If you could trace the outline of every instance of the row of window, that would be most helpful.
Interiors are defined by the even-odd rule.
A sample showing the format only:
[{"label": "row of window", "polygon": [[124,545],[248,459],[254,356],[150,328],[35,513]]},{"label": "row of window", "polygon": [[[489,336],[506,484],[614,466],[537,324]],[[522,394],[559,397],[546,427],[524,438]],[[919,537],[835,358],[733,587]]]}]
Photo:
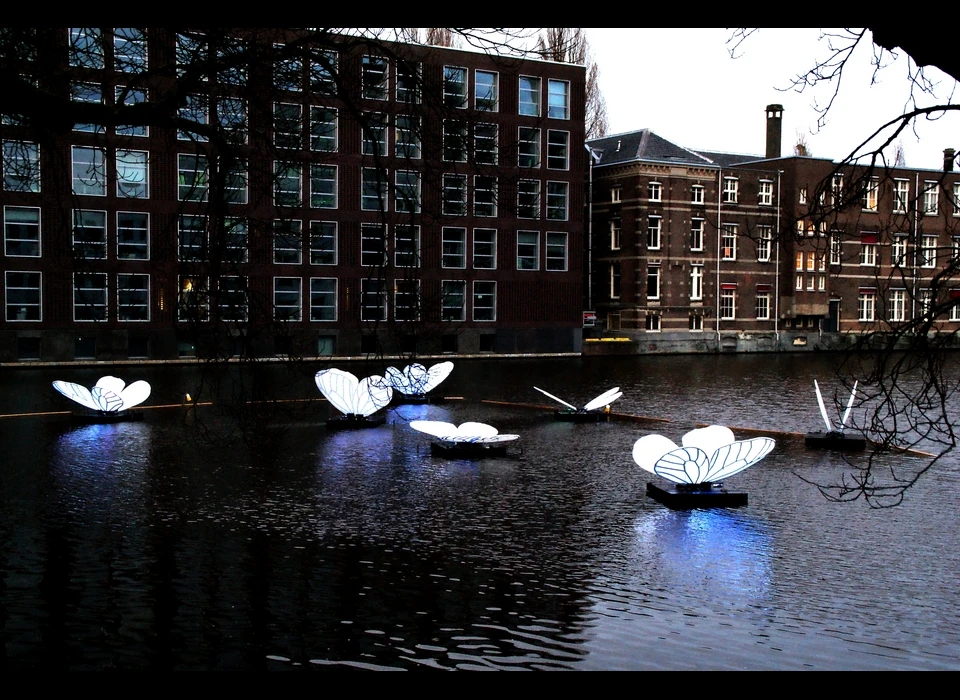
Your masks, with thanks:
[{"label": "row of window", "polygon": [[[923,215],[934,216],[940,214],[940,190],[946,186],[937,180],[924,180],[921,186],[919,206]],[[893,181],[892,200],[892,212],[898,214],[907,214],[910,206],[910,179],[896,177]],[[880,177],[874,177],[860,184],[859,196],[861,208],[865,211],[878,211]],[[831,178],[829,187],[819,193],[819,205],[824,206],[840,206],[845,195],[843,175],[835,175]],[[952,184],[953,216],[960,216],[960,181]],[[808,187],[801,187],[799,191],[799,204],[808,204]]]},{"label": "row of window", "polygon": [[[181,276],[179,280],[178,321],[208,321],[211,299],[216,305],[223,321],[246,321],[248,312],[248,295],[246,279],[239,276],[221,276],[216,294],[211,293],[205,278]],[[394,320],[413,321],[420,318],[420,280],[399,279],[389,282],[377,279],[363,279],[361,283],[360,319],[364,321],[387,321],[391,296]],[[496,321],[496,281],[473,281],[469,299],[466,280],[442,280],[439,310],[444,321],[466,321],[469,307],[473,321]],[[5,317],[7,321],[42,321],[42,272],[6,271],[5,276]],[[76,322],[103,322],[108,320],[110,292],[107,273],[74,273],[73,278],[73,317]],[[115,274],[114,283],[116,320],[124,322],[150,322],[150,274]],[[302,321],[304,308],[304,279],[299,277],[274,277],[273,282],[273,318],[280,321]],[[308,278],[308,317],[311,322],[336,321],[338,305],[338,278]]]},{"label": "row of window", "polygon": [[[889,291],[889,296],[887,300],[887,320],[893,322],[901,322],[907,320],[908,315],[907,311],[910,298],[907,289],[894,289]],[[877,320],[877,300],[878,294],[876,288],[860,288],[858,295],[858,322],[873,322]],[[926,317],[931,311],[933,304],[933,292],[929,289],[921,289],[918,295],[920,317]],[[960,289],[951,289],[949,293],[950,305],[948,315],[949,321],[960,321]]]},{"label": "row of window", "polygon": [[[724,223],[721,227],[721,260],[734,262],[737,258],[738,224]],[[758,262],[769,262],[771,258],[773,235],[772,226],[764,225],[757,227],[757,236],[756,241]],[[647,220],[646,249],[656,251],[663,248],[662,216],[648,216]],[[690,241],[690,252],[704,252],[704,219],[694,218],[691,220]],[[621,250],[621,232],[620,221],[615,219],[610,221],[610,247],[612,251]]]},{"label": "row of window", "polygon": [[[739,203],[739,179],[734,177],[725,177],[723,180],[722,203]],[[773,180],[761,180],[759,184],[758,204],[766,206],[772,206],[774,202]],[[652,181],[647,184],[647,201],[656,203],[663,201],[663,186],[661,182]],[[705,204],[705,187],[701,185],[691,185],[691,204]],[[611,203],[618,203],[622,202],[622,187],[614,186],[611,190]]]}]

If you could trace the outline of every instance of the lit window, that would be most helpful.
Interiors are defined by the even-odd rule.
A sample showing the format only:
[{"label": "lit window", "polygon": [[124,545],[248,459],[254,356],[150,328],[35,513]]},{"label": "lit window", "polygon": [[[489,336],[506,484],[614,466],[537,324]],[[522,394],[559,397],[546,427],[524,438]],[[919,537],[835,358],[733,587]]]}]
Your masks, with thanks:
[{"label": "lit window", "polygon": [[24,192],[41,192],[39,149],[39,145],[35,143],[18,141],[3,141],[3,189],[7,191]]},{"label": "lit window", "polygon": [[459,280],[442,280],[441,319],[445,321],[465,321],[465,306],[466,282]]},{"label": "lit window", "polygon": [[442,232],[442,268],[461,269],[466,268],[466,229],[457,227],[443,227]]},{"label": "lit window", "polygon": [[364,99],[384,100],[388,99],[389,92],[388,87],[388,70],[389,64],[387,58],[376,56],[364,55],[362,59],[362,72],[361,76],[362,90]]},{"label": "lit window", "polygon": [[127,151],[117,150],[116,155],[117,187],[117,196],[131,198],[149,198],[148,179],[148,153],[144,151]]},{"label": "lit window", "polygon": [[337,223],[324,221],[310,221],[310,265],[336,265],[338,248],[337,235]]},{"label": "lit window", "polygon": [[562,80],[548,79],[548,117],[554,119],[563,119],[565,120],[570,118],[569,111],[570,106],[569,99],[570,82]]},{"label": "lit window", "polygon": [[808,191],[806,187],[800,187],[799,190],[799,194],[798,198],[799,204],[807,204],[808,198]]},{"label": "lit window", "polygon": [[107,259],[107,245],[106,212],[102,211],[73,210],[73,253],[75,257],[83,259]]},{"label": "lit window", "polygon": [[872,178],[862,184],[863,189],[861,197],[861,205],[864,210],[871,211],[877,211],[879,183],[877,178]]},{"label": "lit window", "polygon": [[462,67],[444,66],[443,71],[443,79],[444,102],[448,107],[463,108],[467,108],[467,69]]},{"label": "lit window", "polygon": [[179,279],[178,320],[183,321],[204,321],[208,320],[209,298],[207,279],[203,277],[191,276],[181,276]]},{"label": "lit window", "polygon": [[5,206],[4,211],[4,252],[7,257],[41,257],[41,210],[37,207],[19,207]]},{"label": "lit window", "polygon": [[564,232],[547,232],[545,241],[546,247],[546,253],[545,262],[547,271],[556,271],[565,272],[568,268],[568,234]]},{"label": "lit window", "polygon": [[517,231],[517,270],[535,271],[539,269],[539,232],[533,231]]},{"label": "lit window", "polygon": [[473,267],[476,269],[496,269],[497,237],[497,229],[476,228],[473,233]]},{"label": "lit window", "polygon": [[475,70],[475,109],[479,111],[498,111],[498,74],[494,72]]},{"label": "lit window", "polygon": [[74,195],[83,195],[106,196],[105,152],[99,148],[79,146],[72,146],[72,187]]},{"label": "lit window", "polygon": [[310,278],[310,321],[337,321],[337,286],[338,280],[334,278]]},{"label": "lit window", "polygon": [[795,269],[798,271],[802,271],[804,268],[804,254],[801,250],[796,253],[796,260]]},{"label": "lit window", "polygon": [[107,321],[107,275],[103,273],[73,273],[74,321]]},{"label": "lit window", "polygon": [[117,274],[117,321],[150,321],[150,276],[146,274]]},{"label": "lit window", "polygon": [[298,277],[274,277],[274,320],[281,321],[300,321],[302,317],[302,279]]},{"label": "lit window", "polygon": [[302,230],[302,222],[298,220],[274,220],[273,225],[273,263],[278,264],[294,264],[298,265],[302,263],[302,251],[303,247]]},{"label": "lit window", "polygon": [[527,116],[540,117],[541,90],[541,79],[537,77],[523,76],[519,76],[519,114],[523,116]]},{"label": "lit window", "polygon": [[496,321],[496,281],[473,281],[473,321]]},{"label": "lit window", "polygon": [[26,272],[6,271],[5,276],[5,317],[7,321],[42,321],[41,288],[41,272]]}]

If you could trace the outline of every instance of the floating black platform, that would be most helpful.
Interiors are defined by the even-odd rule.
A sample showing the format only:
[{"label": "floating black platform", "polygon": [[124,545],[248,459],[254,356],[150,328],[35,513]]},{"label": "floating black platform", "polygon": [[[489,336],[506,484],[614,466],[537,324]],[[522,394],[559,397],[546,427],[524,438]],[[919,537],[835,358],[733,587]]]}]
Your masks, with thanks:
[{"label": "floating black platform", "polygon": [[700,508],[721,508],[747,506],[748,502],[748,495],[744,492],[729,492],[719,484],[709,483],[690,485],[678,485],[674,488],[669,490],[661,488],[652,483],[648,482],[647,487],[647,495],[662,504],[672,509],[681,510]]},{"label": "floating black platform", "polygon": [[554,414],[556,420],[564,422],[586,423],[595,422],[605,422],[609,420],[609,413],[601,411],[590,411],[556,410]]},{"label": "floating black platform", "polygon": [[863,451],[866,447],[866,440],[860,436],[847,435],[836,431],[827,432],[819,431],[808,432],[805,437],[805,445],[812,448],[827,449],[843,451]]},{"label": "floating black platform", "polygon": [[327,419],[326,424],[327,428],[333,430],[349,430],[376,427],[384,424],[386,419],[384,415],[378,416],[361,416],[354,414],[350,414]]},{"label": "floating black platform", "polygon": [[395,390],[393,397],[393,403],[398,404],[435,404],[445,402],[446,398],[442,396],[420,395],[406,395]]},{"label": "floating black platform", "polygon": [[117,412],[97,411],[89,411],[73,413],[71,419],[74,424],[88,425],[91,424],[107,424],[125,422],[142,421],[144,415],[142,411],[121,411]]},{"label": "floating black platform", "polygon": [[507,456],[507,447],[505,443],[484,443],[441,441],[431,442],[431,455],[457,459],[477,459]]}]

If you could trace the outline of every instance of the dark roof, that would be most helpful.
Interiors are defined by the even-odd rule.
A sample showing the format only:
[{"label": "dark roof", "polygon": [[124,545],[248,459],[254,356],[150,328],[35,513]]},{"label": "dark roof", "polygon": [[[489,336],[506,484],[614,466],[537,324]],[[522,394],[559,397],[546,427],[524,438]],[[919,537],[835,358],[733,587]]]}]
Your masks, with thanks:
[{"label": "dark roof", "polygon": [[721,167],[727,168],[751,162],[766,160],[764,156],[752,154],[738,154],[708,151],[699,150],[698,153],[711,161]]},{"label": "dark roof", "polygon": [[651,161],[702,166],[716,165],[707,158],[695,152],[677,145],[657,135],[648,129],[589,140],[587,144],[600,158],[596,165],[603,166],[638,161]]}]

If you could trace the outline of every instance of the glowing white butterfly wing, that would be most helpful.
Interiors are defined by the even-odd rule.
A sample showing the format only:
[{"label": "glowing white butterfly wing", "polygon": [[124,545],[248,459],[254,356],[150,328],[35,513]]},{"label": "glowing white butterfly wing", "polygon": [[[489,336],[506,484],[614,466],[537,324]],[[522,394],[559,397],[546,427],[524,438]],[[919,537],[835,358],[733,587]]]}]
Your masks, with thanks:
[{"label": "glowing white butterfly wing", "polygon": [[354,413],[364,416],[369,416],[389,404],[393,395],[393,389],[384,378],[378,375],[374,375],[360,380],[355,391],[354,406]]},{"label": "glowing white butterfly wing", "polygon": [[107,375],[100,378],[94,386],[107,390],[118,396],[121,394],[125,387],[125,383],[122,379],[109,375]]},{"label": "glowing white butterfly wing", "polygon": [[602,407],[608,405],[622,396],[622,393],[618,386],[605,392],[588,403],[584,406],[584,410],[591,411]]},{"label": "glowing white butterfly wing", "polygon": [[87,388],[75,383],[58,380],[52,383],[54,389],[63,395],[91,410],[100,410],[98,406],[94,401],[90,391]]},{"label": "glowing white butterfly wing", "polygon": [[723,446],[735,442],[736,438],[732,431],[724,426],[713,425],[690,431],[683,436],[681,443],[683,447],[695,447],[704,451],[711,460],[716,451]]},{"label": "glowing white butterfly wing", "polygon": [[119,395],[123,403],[122,410],[128,410],[142,403],[149,397],[151,390],[150,384],[145,381],[141,380],[132,383],[124,389]]},{"label": "glowing white butterfly wing", "polygon": [[314,378],[319,389],[331,404],[341,412],[345,414],[353,414],[357,413],[355,404],[356,392],[359,382],[355,375],[335,368],[318,371]]},{"label": "glowing white butterfly wing", "polygon": [[96,405],[98,410],[105,412],[119,412],[124,406],[122,398],[111,390],[100,386],[94,386],[90,392],[93,400]]},{"label": "glowing white butterfly wing", "polygon": [[652,434],[644,436],[637,440],[633,448],[632,455],[635,462],[643,469],[651,473],[655,473],[655,466],[662,456],[679,448],[673,441],[659,434]]},{"label": "glowing white butterfly wing", "polygon": [[694,484],[706,481],[710,462],[707,454],[702,450],[696,447],[681,447],[662,456],[654,466],[654,473],[675,483],[688,484]]},{"label": "glowing white butterfly wing", "polygon": [[822,416],[826,426],[827,432],[831,432],[833,428],[827,412],[817,380],[815,380],[815,388],[819,406]]},{"label": "glowing white butterfly wing", "polygon": [[840,429],[841,431],[845,428],[851,412],[855,399],[856,391],[858,383],[856,380],[854,386],[852,389],[850,398],[849,398],[847,406],[842,418]]},{"label": "glowing white butterfly wing", "polygon": [[392,366],[388,366],[385,371],[384,379],[392,388],[405,394],[409,393],[407,390],[407,379],[403,372]]},{"label": "glowing white butterfly wing", "polygon": [[407,390],[403,392],[413,395],[421,395],[426,393],[424,387],[427,381],[428,374],[427,369],[421,364],[415,363],[407,366],[404,370]]},{"label": "glowing white butterfly wing", "polygon": [[474,422],[467,422],[457,426],[451,423],[440,421],[412,421],[409,426],[418,431],[449,442],[478,443],[499,443],[518,439],[520,435],[504,434],[499,434],[497,429],[490,425]]},{"label": "glowing white butterfly wing", "polygon": [[761,437],[743,441],[736,441],[731,444],[721,447],[711,458],[709,468],[705,475],[704,481],[719,481],[727,478],[744,470],[763,459],[775,446],[775,442],[772,438]]},{"label": "glowing white butterfly wing", "polygon": [[448,361],[435,364],[428,370],[422,390],[423,394],[431,391],[441,384],[450,374],[454,366],[454,362]]},{"label": "glowing white butterfly wing", "polygon": [[445,439],[451,435],[455,435],[457,431],[457,426],[449,422],[437,421],[416,420],[409,423],[410,427],[418,431],[438,438]]}]

